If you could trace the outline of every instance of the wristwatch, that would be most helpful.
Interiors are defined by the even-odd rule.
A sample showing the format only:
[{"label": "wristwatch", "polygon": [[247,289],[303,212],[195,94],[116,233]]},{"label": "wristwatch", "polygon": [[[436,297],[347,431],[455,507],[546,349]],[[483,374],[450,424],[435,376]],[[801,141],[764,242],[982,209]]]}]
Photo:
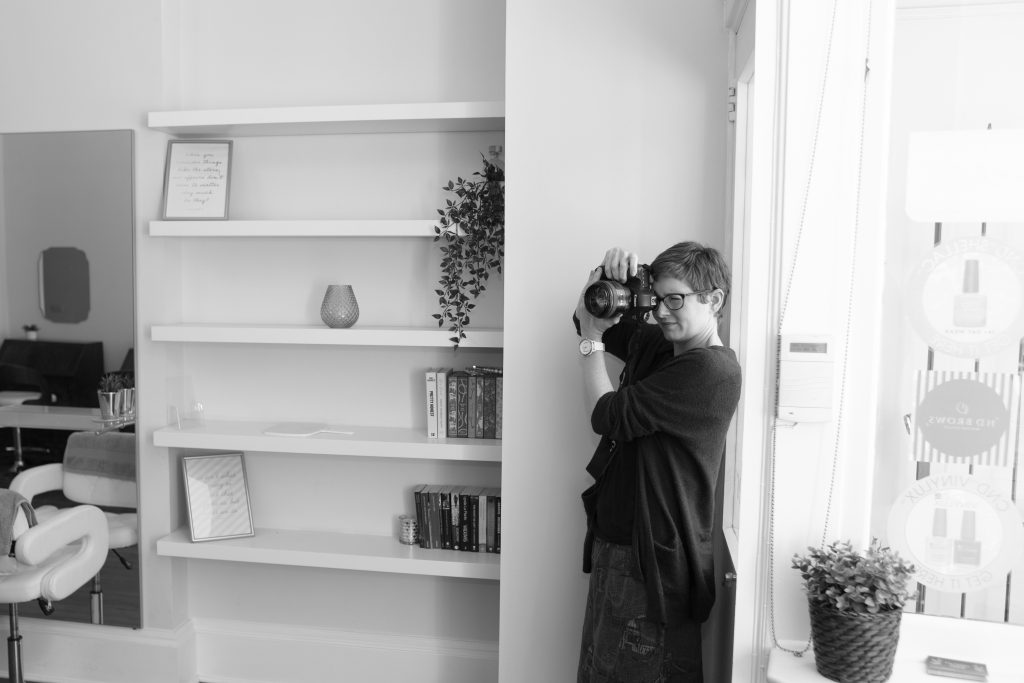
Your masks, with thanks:
[{"label": "wristwatch", "polygon": [[592,340],[584,337],[579,344],[579,350],[582,356],[588,356],[597,351],[605,351],[605,346],[603,342]]}]

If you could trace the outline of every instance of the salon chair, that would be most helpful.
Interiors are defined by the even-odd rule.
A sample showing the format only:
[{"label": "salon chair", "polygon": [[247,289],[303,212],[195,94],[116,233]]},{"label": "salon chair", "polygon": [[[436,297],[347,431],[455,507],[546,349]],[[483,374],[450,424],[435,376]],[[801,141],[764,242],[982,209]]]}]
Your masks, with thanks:
[{"label": "salon chair", "polygon": [[18,616],[18,604],[36,600],[46,616],[54,612],[52,602],[64,599],[90,580],[103,565],[107,552],[107,523],[101,510],[92,505],[81,505],[61,510],[46,520],[31,525],[31,507],[23,504],[12,517],[11,536],[14,540],[12,556],[0,557],[0,602],[8,605],[10,621],[10,634],[8,638],[8,668],[10,683],[24,683]]},{"label": "salon chair", "polygon": [[[8,363],[0,363],[0,406],[7,406],[23,404],[37,404],[50,405],[56,401],[56,396],[51,392],[44,376],[35,369],[25,366]],[[22,443],[20,427],[13,427],[13,445],[7,449],[14,452],[15,460],[8,472],[14,473],[20,472],[25,467],[24,454],[26,448]],[[49,452],[44,448],[40,448],[44,452]]]},{"label": "salon chair", "polygon": [[[131,563],[116,551],[138,544],[138,531],[136,469],[136,437],[134,433],[112,432],[97,434],[90,432],[74,432],[69,436],[62,463],[54,463],[26,469],[12,480],[9,488],[31,501],[39,494],[52,491],[61,491],[66,498],[73,502],[120,510],[104,512],[108,528],[108,545],[125,569],[131,569]],[[93,578],[91,594],[91,622],[97,624],[103,624],[103,596],[100,575],[98,570]],[[57,513],[55,506],[45,505],[36,509],[37,518],[42,521]]]}]

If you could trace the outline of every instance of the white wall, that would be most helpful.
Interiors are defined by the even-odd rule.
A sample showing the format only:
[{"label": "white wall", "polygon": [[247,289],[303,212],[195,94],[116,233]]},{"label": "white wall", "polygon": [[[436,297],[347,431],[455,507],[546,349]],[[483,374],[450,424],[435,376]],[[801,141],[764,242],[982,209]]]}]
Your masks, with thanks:
[{"label": "white wall", "polygon": [[504,504],[500,680],[508,682],[573,680],[578,657],[586,584],[581,568],[584,519],[579,494],[591,483],[584,469],[596,443],[583,410],[576,335],[570,317],[589,270],[599,263],[606,248],[618,245],[638,251],[647,261],[675,242],[693,238],[723,248],[727,49],[721,3],[714,1],[625,3],[576,1],[555,3],[540,1],[509,3],[507,18],[507,279],[516,285],[505,297],[506,383],[503,477]]}]

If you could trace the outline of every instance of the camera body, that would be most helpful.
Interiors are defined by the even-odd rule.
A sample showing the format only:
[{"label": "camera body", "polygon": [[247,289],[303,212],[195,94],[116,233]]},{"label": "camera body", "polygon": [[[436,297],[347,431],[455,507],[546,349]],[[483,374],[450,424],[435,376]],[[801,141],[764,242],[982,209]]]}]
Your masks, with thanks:
[{"label": "camera body", "polygon": [[600,280],[589,286],[584,293],[584,304],[587,311],[599,318],[611,318],[620,314],[640,320],[644,319],[657,306],[657,297],[653,290],[653,280],[649,265],[638,265],[636,276],[629,277],[625,284],[608,278],[603,273]]}]

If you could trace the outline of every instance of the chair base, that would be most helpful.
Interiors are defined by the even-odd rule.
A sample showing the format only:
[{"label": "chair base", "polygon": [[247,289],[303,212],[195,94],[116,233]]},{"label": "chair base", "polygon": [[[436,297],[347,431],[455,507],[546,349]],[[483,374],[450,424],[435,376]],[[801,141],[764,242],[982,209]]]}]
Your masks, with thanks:
[{"label": "chair base", "polygon": [[10,630],[11,634],[8,638],[7,649],[8,659],[9,683],[25,683],[22,667],[21,644],[22,638],[18,630],[18,611],[17,604],[12,603],[9,606]]},{"label": "chair base", "polygon": [[90,619],[92,624],[104,624],[103,601],[103,594],[101,589],[95,589],[90,592]]}]

